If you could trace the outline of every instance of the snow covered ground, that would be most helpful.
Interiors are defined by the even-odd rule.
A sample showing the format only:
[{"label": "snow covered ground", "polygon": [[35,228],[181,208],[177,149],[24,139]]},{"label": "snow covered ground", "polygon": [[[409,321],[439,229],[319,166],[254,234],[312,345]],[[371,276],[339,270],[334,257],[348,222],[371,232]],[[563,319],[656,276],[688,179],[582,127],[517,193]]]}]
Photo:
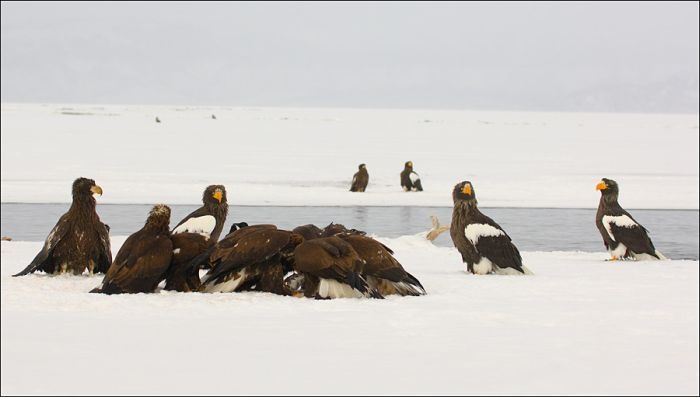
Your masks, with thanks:
[{"label": "snow covered ground", "polygon": [[[455,249],[434,246],[417,235],[381,240],[393,248],[402,264],[422,281],[430,295],[380,300],[315,301],[255,293],[207,295],[162,292],[154,295],[104,296],[86,293],[100,282],[100,277],[45,276],[9,277],[24,267],[41,247],[39,242],[1,242],[2,394],[283,394],[693,394],[698,395],[698,261],[639,262],[605,262],[605,253],[561,252],[524,252],[525,263],[536,275],[529,277],[467,275]],[[115,237],[112,248],[115,254],[125,237]]]},{"label": "snow covered ground", "polygon": [[[93,177],[104,189],[103,203],[140,203],[197,204],[206,184],[226,184],[231,202],[243,205],[374,205],[451,206],[451,189],[457,182],[467,179],[473,181],[482,206],[596,208],[599,196],[594,187],[602,176],[617,180],[621,187],[621,204],[629,208],[674,208],[697,209],[699,200],[698,115],[669,115],[406,110],[308,109],[158,106],[31,105],[2,103],[1,112],[1,202],[70,202],[70,185],[77,176]],[[407,160],[413,161],[427,191],[417,194],[404,194],[399,187],[399,174]],[[347,191],[359,163],[366,163],[371,176],[367,193],[354,194]]]}]

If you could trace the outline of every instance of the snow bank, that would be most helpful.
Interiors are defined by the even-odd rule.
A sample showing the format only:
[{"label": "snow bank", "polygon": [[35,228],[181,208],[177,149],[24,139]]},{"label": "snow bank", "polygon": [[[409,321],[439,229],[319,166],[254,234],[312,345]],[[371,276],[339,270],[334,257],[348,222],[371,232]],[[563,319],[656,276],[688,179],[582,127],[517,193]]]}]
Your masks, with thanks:
[{"label": "snow bank", "polygon": [[[314,301],[254,293],[208,295],[163,292],[151,295],[105,296],[87,293],[101,278],[34,275],[13,279],[9,275],[22,269],[42,246],[37,242],[1,242],[2,302],[2,394],[283,394],[698,394],[698,261],[639,262],[605,262],[606,253],[560,252],[524,252],[525,263],[537,275],[529,277],[468,275],[455,249],[434,246],[417,235],[381,240],[395,250],[399,261],[425,285],[429,296],[367,300]],[[115,254],[125,237],[112,239]]]},{"label": "snow bank", "polygon": [[[596,208],[599,196],[594,187],[602,176],[617,180],[622,187],[621,203],[628,208],[699,208],[698,115],[667,115],[408,110],[306,109],[263,108],[1,104],[2,143],[1,202],[70,202],[70,183],[78,176],[93,177],[104,189],[103,203],[142,203],[197,204],[206,184],[226,184],[231,202],[242,205],[352,205],[451,206],[451,190],[458,181],[471,180],[483,206]],[[398,177],[406,160],[412,160],[426,191],[409,195],[401,191]],[[347,191],[359,163],[366,163],[370,176],[368,192],[360,194]]]}]

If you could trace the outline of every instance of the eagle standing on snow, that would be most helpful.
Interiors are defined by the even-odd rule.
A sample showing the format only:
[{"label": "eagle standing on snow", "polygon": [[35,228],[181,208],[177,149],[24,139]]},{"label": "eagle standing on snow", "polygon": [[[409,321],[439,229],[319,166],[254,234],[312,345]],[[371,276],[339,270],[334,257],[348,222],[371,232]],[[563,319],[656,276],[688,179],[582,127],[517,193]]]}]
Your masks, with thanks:
[{"label": "eagle standing on snow", "polygon": [[619,191],[618,184],[613,180],[604,178],[597,184],[596,189],[601,191],[601,196],[596,216],[596,225],[600,232],[606,247],[611,256],[611,260],[615,260],[633,258],[639,260],[653,260],[666,259],[654,246],[648,235],[648,230],[641,225],[626,211],[619,205],[618,200]]},{"label": "eagle standing on snow", "polygon": [[102,282],[101,286],[90,291],[94,293],[114,294],[127,293],[150,293],[155,291],[158,285],[164,278],[172,257],[172,242],[170,238],[169,227],[171,210],[167,205],[159,204],[153,207],[143,228],[128,237],[120,249]]},{"label": "eagle standing on snow", "polygon": [[364,192],[367,186],[369,177],[367,169],[365,163],[359,165],[359,169],[357,173],[354,174],[350,190],[352,192]]},{"label": "eagle standing on snow", "polygon": [[294,249],[304,240],[300,234],[278,229],[275,225],[262,224],[260,225],[245,226],[238,230],[236,225],[232,226],[232,231],[213,248],[207,259],[212,269],[202,279],[201,292],[236,292],[250,290],[273,293],[281,295],[290,295],[291,291],[285,287],[284,278],[286,274],[292,270],[293,256]]},{"label": "eagle standing on snow", "polygon": [[467,180],[456,185],[453,191],[453,197],[454,205],[450,233],[453,243],[462,256],[463,261],[467,264],[469,272],[476,274],[507,274],[511,275],[532,274],[522,263],[521,255],[505,231],[494,221],[479,211],[472,184]]},{"label": "eagle standing on snow", "polygon": [[82,274],[86,267],[91,275],[96,271],[106,273],[112,261],[108,227],[101,222],[96,210],[96,201],[92,194],[102,195],[102,189],[91,179],[79,178],[74,181],[72,188],[73,201],[69,210],[58,221],[49,234],[42,249],[25,269],[14,276],[22,276],[39,270],[52,274],[70,272],[76,275]]},{"label": "eagle standing on snow", "polygon": [[201,285],[198,266],[191,266],[191,262],[200,255],[205,253],[209,248],[216,244],[221,233],[227,216],[228,208],[225,186],[220,185],[211,185],[206,188],[203,194],[203,206],[186,216],[171,232],[171,237],[173,244],[173,255],[170,267],[167,272],[165,289],[183,292],[197,291]]},{"label": "eagle standing on snow", "polygon": [[409,161],[405,163],[404,170],[400,173],[401,179],[401,185],[404,191],[423,191],[421,181],[417,173],[413,171],[413,162]]}]

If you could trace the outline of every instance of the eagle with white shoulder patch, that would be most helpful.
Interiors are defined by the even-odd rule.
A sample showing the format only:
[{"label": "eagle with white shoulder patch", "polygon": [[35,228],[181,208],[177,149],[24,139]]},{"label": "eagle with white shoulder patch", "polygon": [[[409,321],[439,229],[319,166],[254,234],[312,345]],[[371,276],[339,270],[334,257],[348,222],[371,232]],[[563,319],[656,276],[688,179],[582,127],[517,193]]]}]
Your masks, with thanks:
[{"label": "eagle with white shoulder patch", "polygon": [[210,215],[203,215],[205,216],[195,217],[189,219],[177,227],[172,231],[172,234],[187,233],[196,233],[202,235],[208,239],[213,231],[216,225],[216,220],[214,216]]}]

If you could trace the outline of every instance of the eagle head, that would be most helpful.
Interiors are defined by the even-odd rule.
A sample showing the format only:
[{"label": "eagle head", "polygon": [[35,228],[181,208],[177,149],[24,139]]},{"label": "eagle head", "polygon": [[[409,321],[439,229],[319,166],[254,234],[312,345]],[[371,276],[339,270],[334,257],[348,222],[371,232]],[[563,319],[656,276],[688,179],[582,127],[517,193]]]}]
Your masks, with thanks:
[{"label": "eagle head", "polygon": [[455,203],[459,201],[476,201],[475,191],[470,181],[463,181],[455,185],[453,192],[453,200]]},{"label": "eagle head", "polygon": [[596,190],[600,190],[602,195],[618,194],[619,188],[617,182],[611,179],[606,178],[602,178],[600,182],[596,186]]},{"label": "eagle head", "polygon": [[146,223],[151,225],[158,226],[164,226],[167,230],[169,227],[171,213],[171,209],[167,205],[163,204],[157,204],[153,206],[150,212]]},{"label": "eagle head", "polygon": [[227,199],[225,187],[222,185],[209,185],[205,190],[203,196],[203,204],[227,204]]},{"label": "eagle head", "polygon": [[72,194],[75,199],[77,197],[90,196],[93,194],[97,194],[102,195],[103,192],[101,187],[97,185],[94,180],[82,177],[80,177],[73,182],[72,189]]}]

